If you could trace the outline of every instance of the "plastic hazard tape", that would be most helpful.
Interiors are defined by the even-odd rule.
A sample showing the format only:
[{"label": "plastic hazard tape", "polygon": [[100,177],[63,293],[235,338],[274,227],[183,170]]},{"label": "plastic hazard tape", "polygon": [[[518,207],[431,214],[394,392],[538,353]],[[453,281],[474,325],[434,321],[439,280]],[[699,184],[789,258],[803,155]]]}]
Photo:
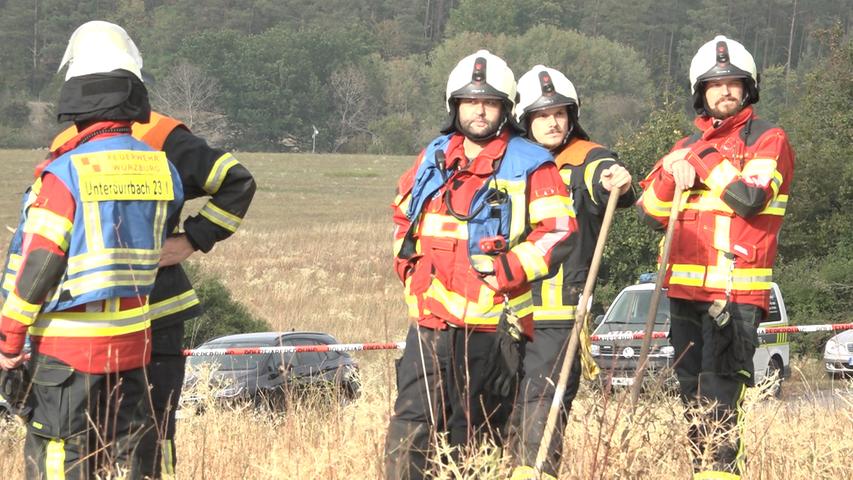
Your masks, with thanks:
[{"label": "plastic hazard tape", "polygon": [[[853,323],[838,324],[808,325],[798,326],[760,327],[756,330],[758,335],[784,333],[806,333],[823,332],[840,331],[853,329]],[[641,331],[637,332],[625,332],[597,335],[591,335],[590,340],[595,341],[626,340],[642,339],[645,334]],[[668,332],[654,332],[651,338],[658,339],[667,338]]]},{"label": "plastic hazard tape", "polygon": [[210,348],[188,349],[183,350],[183,355],[188,356],[209,356],[232,355],[242,355],[276,353],[330,352],[366,351],[375,350],[392,350],[405,348],[405,342],[390,342],[388,343],[369,343],[335,344],[291,346],[257,347],[227,348]]},{"label": "plastic hazard tape", "polygon": [[[211,348],[189,349],[183,350],[183,355],[190,356],[248,355],[253,354],[280,353],[327,352],[344,352],[405,349],[406,342],[334,344],[301,346],[251,347],[235,348]],[[800,333],[828,332],[849,330],[853,329],[853,323],[846,323],[842,324],[834,324],[791,326],[757,328],[757,334]],[[593,335],[589,338],[594,341],[621,340],[629,340],[642,339],[644,335],[642,331],[597,335]],[[652,338],[660,339],[667,337],[667,332],[654,332]]]}]

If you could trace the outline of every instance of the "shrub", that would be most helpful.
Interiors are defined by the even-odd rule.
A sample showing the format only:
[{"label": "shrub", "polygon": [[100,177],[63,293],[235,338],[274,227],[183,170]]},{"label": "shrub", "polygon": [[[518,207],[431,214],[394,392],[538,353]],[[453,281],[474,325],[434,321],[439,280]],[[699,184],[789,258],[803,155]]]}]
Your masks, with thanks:
[{"label": "shrub", "polygon": [[200,299],[204,312],[201,316],[187,322],[185,331],[184,344],[189,348],[194,348],[205,341],[221,336],[239,333],[246,333],[271,330],[271,326],[267,321],[256,317],[242,304],[234,300],[226,286],[219,280],[202,274],[194,265],[188,263],[185,267]]}]

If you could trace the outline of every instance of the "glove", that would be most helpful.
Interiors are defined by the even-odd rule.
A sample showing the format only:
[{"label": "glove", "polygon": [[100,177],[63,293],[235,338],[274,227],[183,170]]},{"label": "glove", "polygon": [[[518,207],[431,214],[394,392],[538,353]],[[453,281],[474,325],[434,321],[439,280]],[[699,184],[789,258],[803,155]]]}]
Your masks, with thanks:
[{"label": "glove", "polygon": [[14,414],[28,420],[31,409],[26,402],[30,386],[29,376],[24,368],[17,368],[10,370],[4,370],[0,371],[0,395],[10,406]]},{"label": "glove", "polygon": [[494,355],[489,373],[486,378],[486,389],[499,396],[506,398],[513,392],[521,376],[523,353],[525,338],[521,331],[519,319],[505,306],[497,327],[494,351]]}]

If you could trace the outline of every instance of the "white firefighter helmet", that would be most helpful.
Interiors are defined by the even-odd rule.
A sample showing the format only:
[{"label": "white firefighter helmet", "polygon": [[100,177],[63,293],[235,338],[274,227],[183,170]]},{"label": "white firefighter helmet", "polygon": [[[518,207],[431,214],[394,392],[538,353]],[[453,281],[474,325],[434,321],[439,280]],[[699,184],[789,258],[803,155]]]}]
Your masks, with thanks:
[{"label": "white firefighter helmet", "polygon": [[518,86],[519,97],[515,110],[515,117],[519,125],[523,128],[528,127],[527,123],[530,113],[539,110],[562,106],[566,106],[571,123],[566,134],[566,140],[573,134],[588,140],[588,136],[578,123],[580,103],[579,96],[572,82],[561,71],[541,65],[536,65],[519,79]]},{"label": "white firefighter helmet", "polygon": [[536,65],[519,79],[518,86],[519,97],[515,110],[516,121],[523,126],[526,115],[534,111],[559,106],[568,106],[572,105],[577,109],[579,105],[578,95],[574,86],[570,80],[558,70],[540,65]]},{"label": "white firefighter helmet", "polygon": [[710,80],[725,78],[741,78],[744,82],[745,93],[742,105],[757,103],[759,99],[759,78],[754,58],[741,43],[719,35],[712,40],[702,45],[692,59],[689,72],[695,111],[700,114],[706,113],[705,108],[704,89],[701,84]]},{"label": "white firefighter helmet", "polygon": [[136,45],[123,28],[115,24],[103,21],[90,21],[77,28],[71,36],[66,50],[57,71],[68,65],[65,80],[85,75],[110,72],[119,69],[127,70],[142,80],[142,72],[143,60]]},{"label": "white firefighter helmet", "polygon": [[480,50],[475,53],[464,58],[456,65],[449,75],[446,88],[446,107],[449,114],[455,108],[451,99],[466,98],[497,98],[502,100],[507,104],[510,114],[515,104],[516,90],[516,81],[513,73],[504,60],[486,50]]},{"label": "white firefighter helmet", "polygon": [[504,105],[503,117],[496,131],[487,135],[481,139],[491,138],[500,134],[503,128],[507,124],[515,130],[522,131],[514,121],[513,113],[516,97],[516,81],[513,73],[504,60],[486,50],[481,50],[460,60],[451,72],[447,80],[445,103],[448,114],[447,122],[441,129],[441,133],[450,133],[458,129],[457,120],[457,111],[458,99],[465,98],[491,98],[500,99]]}]

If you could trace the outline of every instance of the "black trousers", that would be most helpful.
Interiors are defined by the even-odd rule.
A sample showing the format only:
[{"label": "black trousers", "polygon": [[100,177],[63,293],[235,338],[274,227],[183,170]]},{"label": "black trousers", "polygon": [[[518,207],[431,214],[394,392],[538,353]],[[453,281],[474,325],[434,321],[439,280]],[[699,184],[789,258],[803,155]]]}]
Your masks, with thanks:
[{"label": "black trousers", "polygon": [[403,356],[396,362],[398,392],[388,430],[385,448],[385,475],[387,479],[401,479],[408,480],[429,478],[429,461],[435,453],[436,434],[445,433],[451,446],[460,447],[474,445],[502,426],[490,423],[497,409],[498,400],[485,391],[486,374],[492,361],[496,334],[487,332],[472,332],[461,329],[434,330],[410,326]]},{"label": "black trousers", "polygon": [[28,366],[33,382],[29,400],[33,415],[28,423],[24,450],[26,479],[82,479],[115,477],[121,469],[127,470],[127,479],[141,479],[141,470],[135,460],[135,450],[143,434],[152,427],[147,410],[147,388],[142,368],[108,374],[89,374],[76,371],[63,362],[50,356],[34,354]]},{"label": "black trousers", "polygon": [[[730,327],[738,330],[721,332],[707,311],[711,303],[690,301],[672,298],[670,339],[677,362],[675,368],[682,400],[688,407],[686,415],[691,424],[689,435],[696,460],[694,466],[696,471],[713,471],[740,474],[745,461],[740,432],[742,425],[742,402],[746,387],[753,385],[754,374],[753,357],[758,344],[757,327],[764,315],[763,309],[747,304],[729,304],[731,319]],[[718,342],[731,342],[730,348],[722,349]],[[736,359],[732,357],[736,348],[741,349]],[[711,459],[703,462],[702,458]]]},{"label": "black trousers", "polygon": [[186,358],[181,353],[185,323],[179,322],[166,328],[152,331],[152,359],[146,370],[147,378],[150,389],[151,402],[150,407],[154,410],[149,412],[154,428],[148,430],[142,440],[137,450],[138,462],[144,475],[153,479],[174,477],[177,459],[175,443],[176,421],[175,415],[182,390],[185,371]]},{"label": "black trousers", "polygon": [[[540,443],[543,437],[549,412],[572,329],[570,325],[568,328],[542,328],[536,330],[533,341],[526,345],[524,361],[524,373],[515,407],[512,413],[510,443],[515,461],[518,465],[534,466]],[[572,403],[579,389],[581,370],[580,356],[579,351],[573,363],[563,397],[554,432],[542,472],[557,478],[561,459],[563,444],[563,435],[567,422]]]}]

